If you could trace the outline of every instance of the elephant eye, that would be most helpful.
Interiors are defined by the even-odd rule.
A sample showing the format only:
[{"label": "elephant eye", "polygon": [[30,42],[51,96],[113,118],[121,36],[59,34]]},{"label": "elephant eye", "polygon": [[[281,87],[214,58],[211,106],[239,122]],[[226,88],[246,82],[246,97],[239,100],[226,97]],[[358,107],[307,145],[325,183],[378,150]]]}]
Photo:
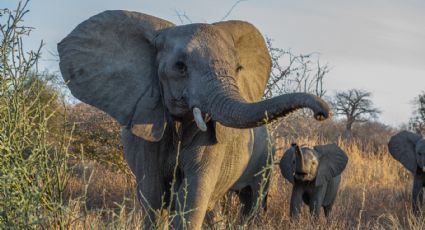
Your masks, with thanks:
[{"label": "elephant eye", "polygon": [[176,69],[180,71],[181,73],[185,73],[187,70],[187,66],[181,61],[177,61],[175,64]]}]

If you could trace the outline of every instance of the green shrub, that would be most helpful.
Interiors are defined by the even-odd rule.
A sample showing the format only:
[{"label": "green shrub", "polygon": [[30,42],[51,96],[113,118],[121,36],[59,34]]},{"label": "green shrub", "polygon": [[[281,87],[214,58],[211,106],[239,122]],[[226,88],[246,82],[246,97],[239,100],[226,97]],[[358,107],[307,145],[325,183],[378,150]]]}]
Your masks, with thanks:
[{"label": "green shrub", "polygon": [[45,228],[49,226],[64,227],[63,216],[64,209],[62,196],[67,180],[67,137],[62,129],[62,138],[52,140],[48,127],[51,120],[58,110],[57,96],[51,91],[46,82],[42,80],[36,71],[35,66],[40,55],[40,50],[25,52],[23,45],[23,37],[29,35],[31,29],[22,25],[22,20],[27,12],[26,7],[28,2],[19,3],[16,10],[3,9],[0,14],[1,32],[0,65],[0,197],[0,229],[24,229]]}]

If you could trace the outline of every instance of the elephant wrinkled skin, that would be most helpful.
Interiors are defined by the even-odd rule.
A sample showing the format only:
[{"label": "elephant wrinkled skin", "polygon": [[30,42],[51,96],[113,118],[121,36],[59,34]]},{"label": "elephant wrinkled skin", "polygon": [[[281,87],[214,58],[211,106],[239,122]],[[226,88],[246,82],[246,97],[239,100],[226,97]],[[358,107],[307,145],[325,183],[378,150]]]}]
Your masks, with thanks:
[{"label": "elephant wrinkled skin", "polygon": [[[136,177],[139,197],[143,207],[148,207],[145,228],[155,221],[154,211],[173,201],[170,207],[183,213],[172,220],[174,228],[201,229],[206,211],[241,178],[250,161],[254,139],[252,129],[300,108],[311,108],[316,119],[323,120],[329,116],[329,107],[324,101],[313,95],[302,93],[287,94],[261,101],[270,74],[271,59],[262,36],[253,25],[242,21],[228,21],[211,24],[199,23],[177,26],[165,20],[141,13],[117,10],[100,13],[79,24],[73,31],[58,44],[61,74],[75,97],[106,112],[123,125],[122,138],[126,160]],[[170,192],[175,167],[174,193]]]},{"label": "elephant wrinkled skin", "polygon": [[269,140],[268,133],[266,127],[263,126],[253,129],[254,135],[254,143],[251,155],[247,166],[244,172],[241,176],[231,188],[231,190],[237,192],[238,195],[243,205],[242,213],[245,218],[252,218],[255,211],[255,207],[259,201],[258,206],[265,210],[266,210],[268,192],[270,181],[270,175],[276,149],[273,142]]},{"label": "elephant wrinkled skin", "polygon": [[317,218],[320,214],[320,210],[323,206],[325,216],[329,218],[332,208],[334,202],[338,191],[341,178],[341,174],[345,168],[348,161],[346,153],[335,144],[322,145],[318,145],[313,148],[304,147],[300,148],[297,144],[293,144],[291,148],[286,151],[280,162],[280,166],[281,172],[285,179],[293,184],[290,207],[290,214],[291,218],[298,218],[301,208],[302,201],[308,205],[312,214]]}]

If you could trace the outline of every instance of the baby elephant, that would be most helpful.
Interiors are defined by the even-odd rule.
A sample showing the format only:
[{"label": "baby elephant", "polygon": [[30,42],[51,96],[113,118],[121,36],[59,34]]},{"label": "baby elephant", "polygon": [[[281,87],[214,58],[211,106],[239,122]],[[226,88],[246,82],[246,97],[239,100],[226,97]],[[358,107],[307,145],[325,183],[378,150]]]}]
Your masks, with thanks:
[{"label": "baby elephant", "polygon": [[414,178],[412,194],[412,205],[414,213],[418,214],[419,210],[419,203],[423,203],[423,187],[425,184],[425,139],[421,135],[417,134],[407,131],[402,131],[392,137],[389,142],[388,147],[389,151],[393,157],[397,160],[414,175]]},{"label": "baby elephant", "polygon": [[293,184],[290,207],[290,214],[291,218],[297,218],[300,212],[301,204],[302,201],[309,205],[310,211],[315,217],[319,217],[320,213],[320,208],[323,207],[325,216],[329,217],[339,186],[341,178],[341,174],[345,168],[348,161],[346,153],[335,144],[321,145],[315,146],[313,149],[305,147],[300,148],[297,144],[292,144],[292,147],[286,151],[280,162],[280,167],[282,174],[287,180]]}]

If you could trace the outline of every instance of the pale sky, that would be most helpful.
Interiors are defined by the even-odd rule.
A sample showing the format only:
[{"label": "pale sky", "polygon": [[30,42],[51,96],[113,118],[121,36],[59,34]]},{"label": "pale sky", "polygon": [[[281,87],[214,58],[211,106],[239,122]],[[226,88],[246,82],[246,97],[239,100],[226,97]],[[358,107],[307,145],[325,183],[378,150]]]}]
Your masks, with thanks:
[{"label": "pale sky", "polygon": [[[325,87],[331,96],[335,90],[355,88],[367,89],[373,93],[373,102],[383,111],[378,120],[389,125],[397,126],[408,121],[413,109],[412,101],[421,91],[425,91],[425,0],[358,0],[354,1],[336,0],[309,1],[305,0],[250,0],[240,2],[227,19],[245,20],[254,24],[261,32],[274,40],[274,46],[291,50],[295,53],[304,53],[319,52],[321,63],[328,63],[331,69],[325,80]],[[185,12],[193,22],[205,22],[210,23],[220,20],[236,1],[230,0],[110,0],[32,0],[29,4],[30,13],[27,15],[25,25],[35,27],[30,40],[26,44],[33,48],[42,38],[46,44],[43,50],[43,59],[39,66],[53,71],[58,71],[58,61],[49,53],[56,53],[56,44],[72,30],[79,23],[93,15],[109,9],[123,9],[137,11],[149,14],[180,24],[176,11]],[[1,0],[0,7],[14,8],[18,0]]]}]

